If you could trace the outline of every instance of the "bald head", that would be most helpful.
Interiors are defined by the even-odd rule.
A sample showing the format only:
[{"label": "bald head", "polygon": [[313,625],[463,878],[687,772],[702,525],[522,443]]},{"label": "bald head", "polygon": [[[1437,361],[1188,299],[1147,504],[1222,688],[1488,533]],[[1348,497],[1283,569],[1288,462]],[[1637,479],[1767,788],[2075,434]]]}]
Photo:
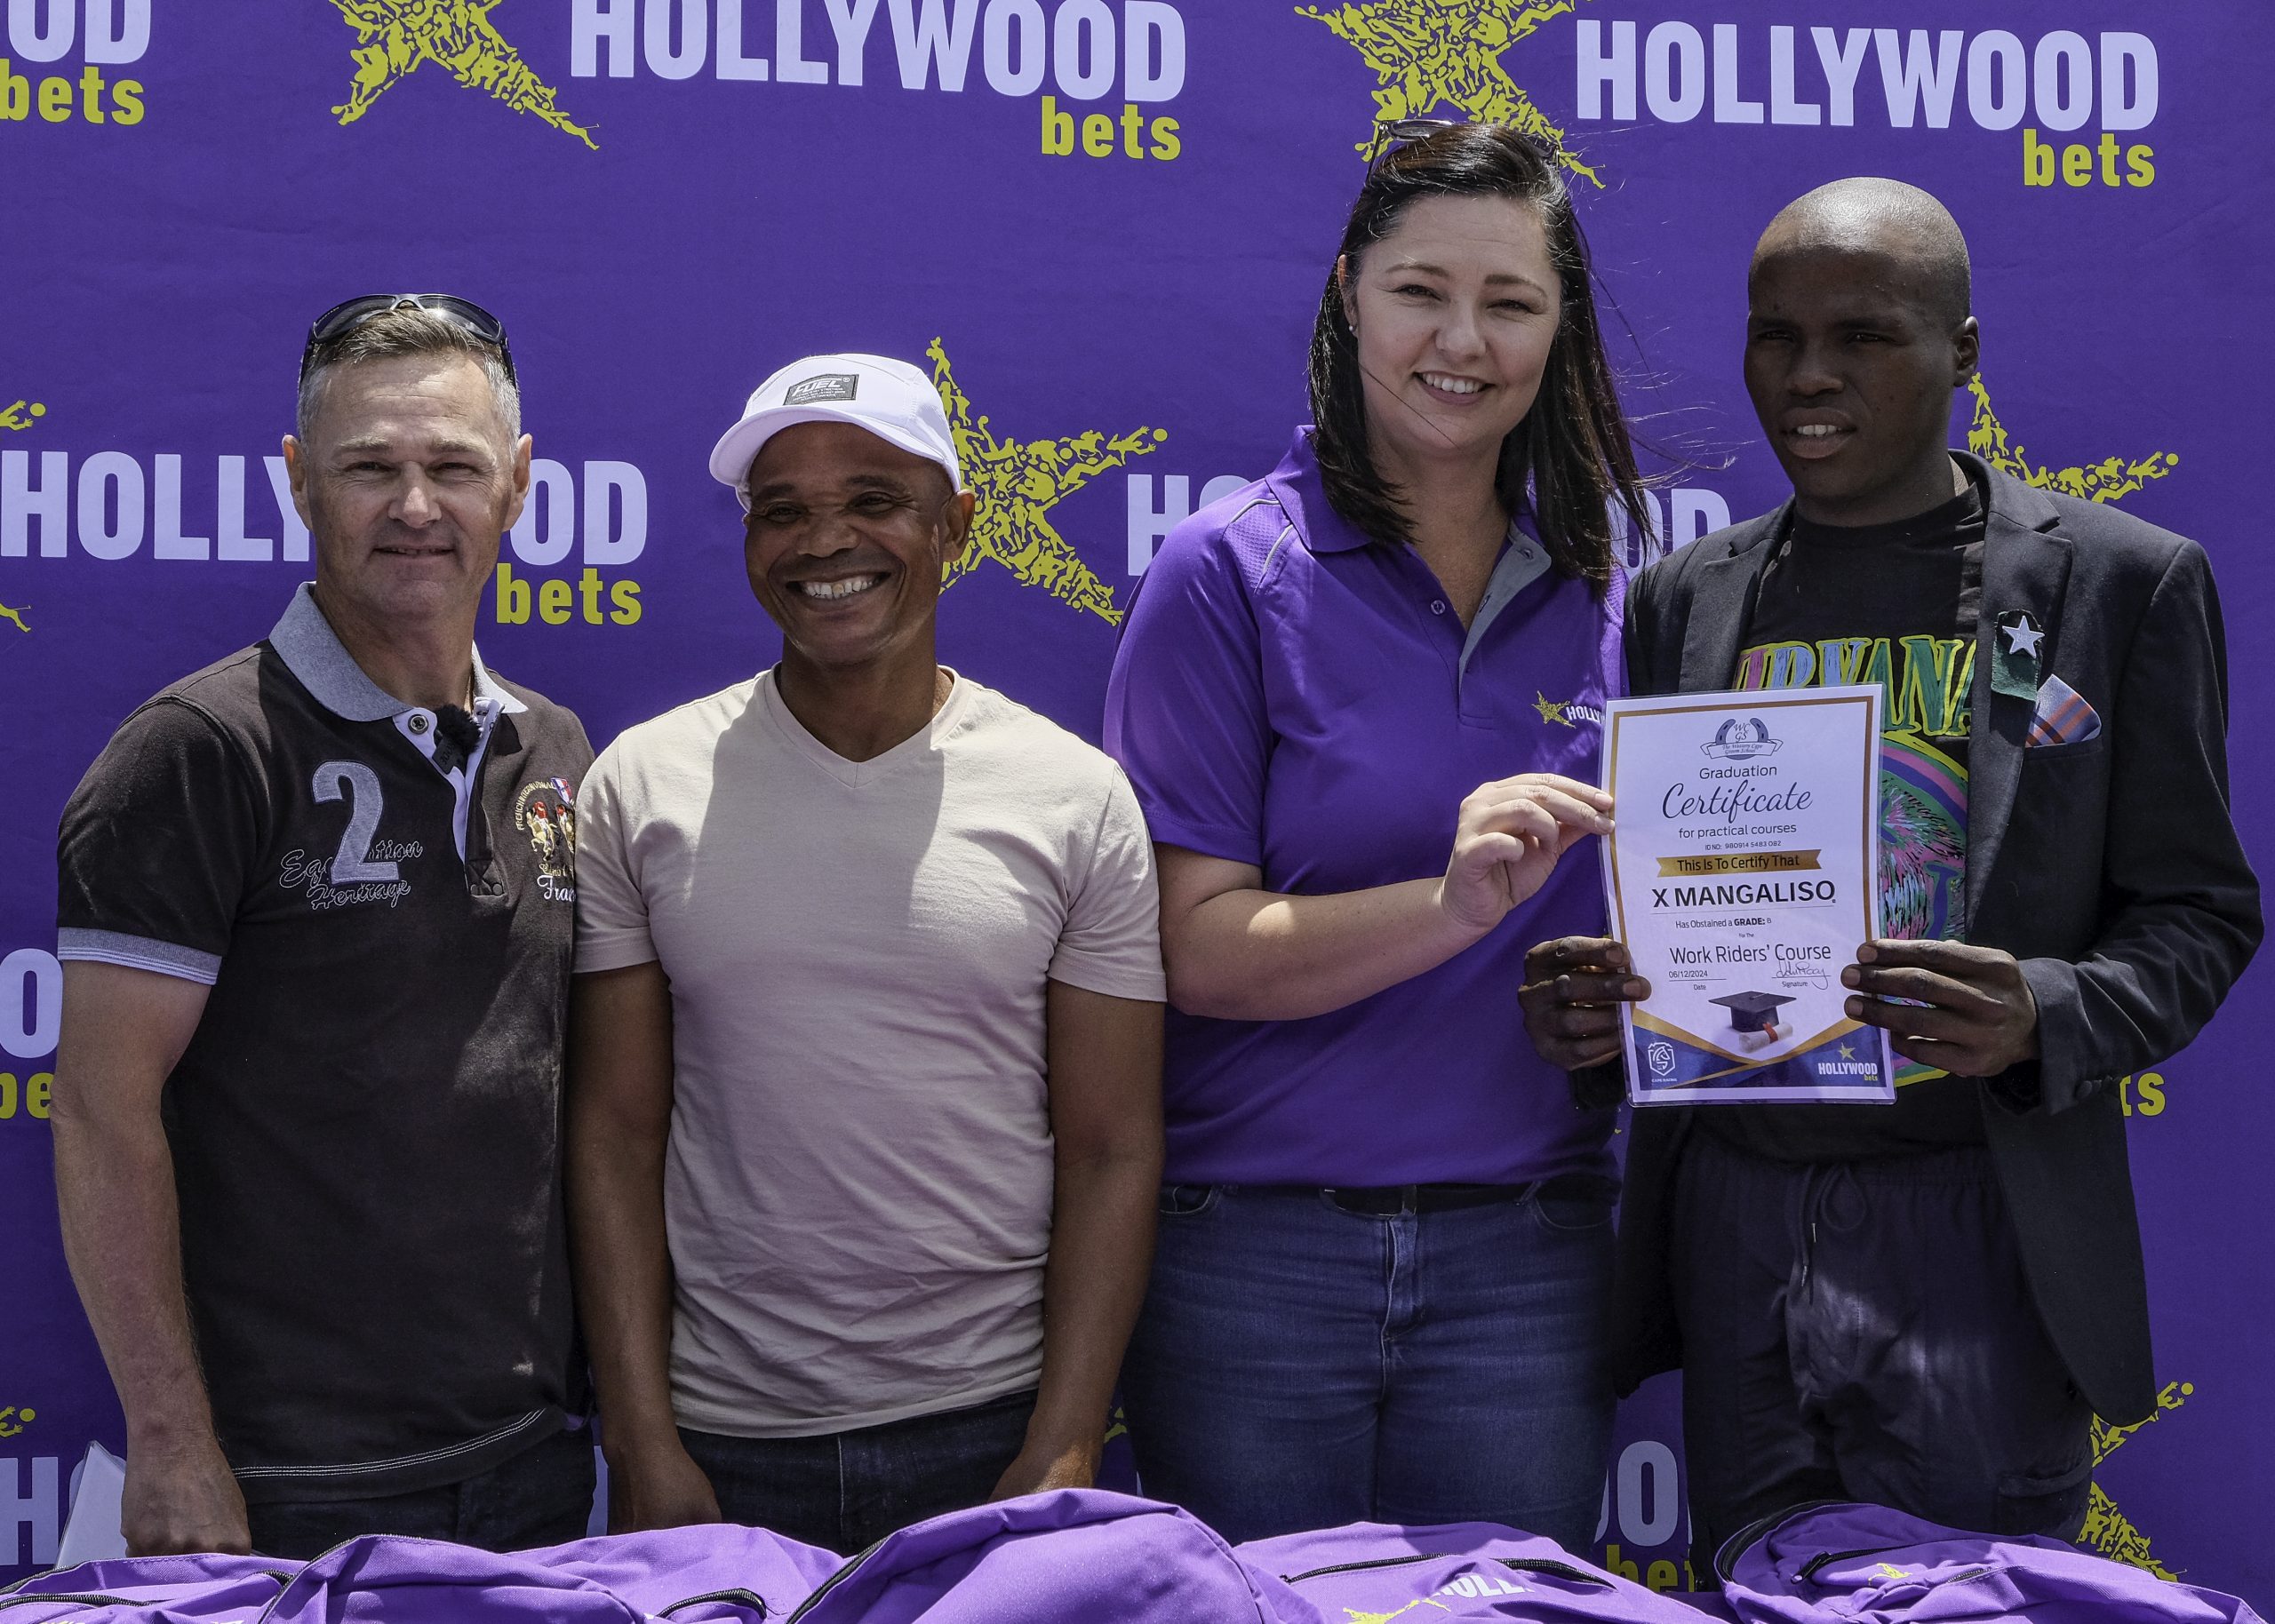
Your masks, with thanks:
[{"label": "bald head", "polygon": [[1954,328],[1971,314],[1970,266],[1965,238],[1947,209],[1930,193],[1899,181],[1880,178],[1851,178],[1830,183],[1797,198],[1775,217],[1759,241],[1749,270],[1750,284],[1770,261],[1786,255],[1837,254],[1879,261],[1933,321],[1945,329]]}]

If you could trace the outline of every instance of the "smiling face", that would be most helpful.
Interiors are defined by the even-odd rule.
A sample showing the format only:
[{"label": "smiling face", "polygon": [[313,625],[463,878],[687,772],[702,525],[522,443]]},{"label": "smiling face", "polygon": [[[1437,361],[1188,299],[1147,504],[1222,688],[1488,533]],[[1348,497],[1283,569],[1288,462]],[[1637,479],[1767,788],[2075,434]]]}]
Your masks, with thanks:
[{"label": "smiling face", "polygon": [[932,662],[934,617],[945,568],[963,552],[976,499],[954,490],[944,470],[854,425],[826,421],[795,425],[778,432],[762,447],[746,476],[746,567],[754,594],[783,633],[787,657],[840,672],[904,657]]},{"label": "smiling face", "polygon": [[497,559],[502,533],[518,518],[530,477],[530,440],[511,437],[483,370],[461,354],[380,358],[339,367],[325,379],[306,442],[288,438],[284,450],[295,502],[315,540],[317,597],[329,616],[381,631],[424,623],[471,623]]},{"label": "smiling face", "polygon": [[1538,392],[1561,314],[1561,285],[1538,212],[1520,200],[1489,195],[1423,197],[1406,208],[1391,233],[1339,268],[1346,318],[1355,331],[1370,450],[1384,476],[1403,484],[1433,464],[1468,464],[1497,457],[1502,441],[1529,410]]},{"label": "smiling face", "polygon": [[1766,241],[1751,273],[1744,376],[1756,414],[1795,491],[1800,512],[1815,521],[1851,526],[1895,521],[1937,506],[1954,493],[1948,450],[1952,392],[1971,378],[1978,356],[1976,323],[1951,308],[1932,275],[1891,243],[1851,246],[1780,245]]}]

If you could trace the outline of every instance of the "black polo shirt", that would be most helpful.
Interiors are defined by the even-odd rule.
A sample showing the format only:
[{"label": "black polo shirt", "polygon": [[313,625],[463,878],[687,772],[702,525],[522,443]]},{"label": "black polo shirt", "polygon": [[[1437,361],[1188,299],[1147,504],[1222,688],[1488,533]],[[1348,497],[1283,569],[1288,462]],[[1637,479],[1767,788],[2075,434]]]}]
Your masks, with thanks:
[{"label": "black polo shirt", "polygon": [[435,716],[381,692],[347,654],[304,585],[268,639],[165,689],[127,719],[71,797],[60,830],[60,957],[127,965],[210,984],[204,1016],[164,1091],[192,1322],[223,1449],[251,1501],[338,1499],[399,1493],[464,1480],[547,1436],[579,1406],[560,1182],[562,1055],[573,938],[573,795],[593,754],[573,714],[475,665],[481,742],[447,773],[435,759]]}]

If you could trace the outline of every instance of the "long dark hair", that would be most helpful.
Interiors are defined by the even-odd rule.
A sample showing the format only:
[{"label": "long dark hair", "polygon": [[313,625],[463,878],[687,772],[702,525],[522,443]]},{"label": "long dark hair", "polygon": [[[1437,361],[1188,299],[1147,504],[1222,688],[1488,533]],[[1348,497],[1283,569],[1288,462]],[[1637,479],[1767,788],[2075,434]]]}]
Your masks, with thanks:
[{"label": "long dark hair", "polygon": [[[1598,326],[1587,250],[1561,174],[1532,142],[1511,125],[1476,123],[1452,126],[1390,151],[1370,172],[1350,213],[1337,257],[1354,272],[1364,252],[1394,230],[1408,205],[1433,195],[1502,195],[1533,208],[1541,220],[1561,283],[1561,313],[1532,409],[1503,441],[1497,475],[1497,494],[1513,513],[1529,512],[1558,569],[1600,584],[1610,578],[1613,543],[1609,503],[1616,499],[1640,536],[1651,532],[1652,518]],[[1370,453],[1356,338],[1345,317],[1342,288],[1331,267],[1319,307],[1308,360],[1313,444],[1329,500],[1340,515],[1376,542],[1397,545],[1411,539],[1401,491],[1377,471]]]}]

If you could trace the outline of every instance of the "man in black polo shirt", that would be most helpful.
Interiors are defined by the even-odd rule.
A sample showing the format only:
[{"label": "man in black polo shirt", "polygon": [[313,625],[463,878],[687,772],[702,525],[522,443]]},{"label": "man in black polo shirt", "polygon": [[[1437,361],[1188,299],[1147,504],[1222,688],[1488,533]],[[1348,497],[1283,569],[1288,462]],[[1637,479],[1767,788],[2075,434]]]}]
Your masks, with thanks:
[{"label": "man in black polo shirt", "polygon": [[75,1278],[123,1402],[129,1433],[124,1528],[132,1551],[235,1550],[305,1558],[356,1532],[395,1532],[512,1549],[581,1534],[594,1481],[572,1334],[557,1161],[561,1053],[573,930],[573,794],[592,752],[573,715],[488,672],[472,646],[478,603],[528,488],[531,453],[503,330],[479,307],[435,295],[351,300],[312,329],[288,465],[317,563],[267,640],[167,688],[126,720],[71,798],[60,831],[60,956],[65,962],[64,1015],[52,1122],[64,1237]]},{"label": "man in black polo shirt", "polygon": [[[2154,1412],[2146,1292],[2117,1079],[2183,1048],[2214,1013],[2261,940],[2259,891],[2231,823],[2226,784],[2224,654],[2216,592],[2201,547],[2117,511],[2041,490],[1947,448],[1952,393],[1973,377],[1979,345],[1965,241],[1934,197],[1893,180],[1853,179],[1808,193],[1770,222],[1750,266],[1744,374],[1758,418],[1794,490],[1789,505],[1691,545],[1643,574],[1627,600],[1626,651],[1632,691],[1654,694],[1878,682],[1885,693],[1880,803],[1884,934],[1842,971],[1849,1018],[1885,1029],[1905,1064],[1894,1105],[1710,1105],[1638,1111],[1628,1153],[1615,1296],[1614,1379],[1624,1393],[1655,1371],[1681,1366],[1694,1548],[1702,1568],[1745,1523],[1811,1499],[1870,1500],[1970,1530],[2074,1537],[2088,1504],[2092,1415],[2123,1425]],[[1618,943],[1573,937],[1535,948],[1521,999],[1540,1052],[1578,1072],[1617,1055],[1617,1002],[1647,992]]]}]

